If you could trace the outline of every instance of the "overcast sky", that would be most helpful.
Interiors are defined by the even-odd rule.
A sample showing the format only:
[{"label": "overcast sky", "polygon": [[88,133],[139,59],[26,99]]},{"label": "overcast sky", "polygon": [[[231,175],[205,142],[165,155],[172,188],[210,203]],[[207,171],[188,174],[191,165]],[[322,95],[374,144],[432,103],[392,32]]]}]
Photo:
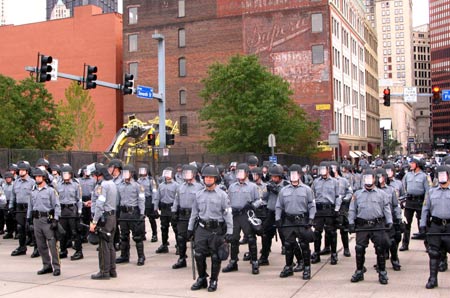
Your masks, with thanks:
[{"label": "overcast sky", "polygon": [[[44,21],[46,17],[46,0],[3,0],[5,7],[5,18],[7,24],[14,24],[16,25],[30,23]],[[429,0],[412,0],[413,4],[413,27],[428,23],[428,8]],[[122,1],[119,0],[119,12],[122,12]]]}]

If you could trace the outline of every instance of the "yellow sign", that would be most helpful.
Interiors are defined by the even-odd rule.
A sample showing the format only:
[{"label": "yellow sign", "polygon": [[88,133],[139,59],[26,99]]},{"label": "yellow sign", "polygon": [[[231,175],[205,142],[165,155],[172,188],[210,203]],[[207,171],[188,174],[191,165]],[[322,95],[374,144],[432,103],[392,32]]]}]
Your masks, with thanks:
[{"label": "yellow sign", "polygon": [[331,105],[329,104],[316,104],[316,110],[329,110],[331,109]]},{"label": "yellow sign", "polygon": [[332,151],[332,149],[329,145],[329,144],[328,140],[324,141],[317,141],[317,146],[320,152],[321,151]]}]

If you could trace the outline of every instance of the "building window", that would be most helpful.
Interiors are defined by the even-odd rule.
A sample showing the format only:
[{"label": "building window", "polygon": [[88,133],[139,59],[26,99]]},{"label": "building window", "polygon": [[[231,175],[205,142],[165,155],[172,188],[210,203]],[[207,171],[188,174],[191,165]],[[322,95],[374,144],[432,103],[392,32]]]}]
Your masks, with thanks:
[{"label": "building window", "polygon": [[186,90],[180,90],[179,93],[179,104],[182,105],[186,105],[187,101],[186,96]]},{"label": "building window", "polygon": [[179,77],[185,77],[186,75],[186,60],[183,56],[183,58],[179,58],[178,64],[179,72]]},{"label": "building window", "polygon": [[180,119],[180,135],[183,136],[187,136],[188,134],[188,121],[187,116],[181,116]]},{"label": "building window", "polygon": [[311,23],[312,31],[313,33],[322,32],[323,30],[323,18],[321,13],[316,13],[311,15]]},{"label": "building window", "polygon": [[320,64],[324,63],[324,49],[323,45],[313,45],[312,48],[312,63],[315,64]]},{"label": "building window", "polygon": [[129,22],[127,23],[132,24],[137,24],[138,18],[137,11],[138,13],[138,8],[136,7],[130,7],[129,9],[128,7],[128,12]]},{"label": "building window", "polygon": [[178,3],[178,17],[185,17],[185,0],[179,0]]},{"label": "building window", "polygon": [[136,34],[130,34],[128,37],[129,48],[129,52],[136,52],[138,48],[138,35]]},{"label": "building window", "polygon": [[129,73],[133,75],[134,76],[134,80],[136,80],[138,77],[138,63],[136,62],[133,62],[129,63]]},{"label": "building window", "polygon": [[186,46],[185,35],[185,29],[179,29],[178,32],[178,47],[182,48]]}]

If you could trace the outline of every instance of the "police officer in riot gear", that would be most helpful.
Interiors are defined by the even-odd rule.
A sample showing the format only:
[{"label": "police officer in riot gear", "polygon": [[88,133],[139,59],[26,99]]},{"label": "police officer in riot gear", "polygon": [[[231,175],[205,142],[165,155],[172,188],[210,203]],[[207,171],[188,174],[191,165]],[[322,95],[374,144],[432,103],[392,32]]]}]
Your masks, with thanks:
[{"label": "police officer in riot gear", "polygon": [[[192,285],[191,290],[198,290],[204,288],[208,288],[209,293],[217,290],[218,280],[222,260],[219,256],[218,251],[224,240],[229,241],[233,240],[233,225],[232,212],[227,194],[216,186],[216,180],[219,174],[217,168],[213,166],[208,166],[201,171],[204,178],[205,188],[197,193],[193,205],[188,227],[187,238],[190,240],[195,232],[195,260],[199,276],[196,282]],[[211,255],[211,273],[209,285],[208,287],[206,268],[206,257]]]},{"label": "police officer in riot gear", "polygon": [[[81,169],[81,176],[78,180],[80,184],[82,200],[83,204],[82,209],[82,221],[84,225],[89,225],[91,218],[91,197],[96,183],[95,179],[91,175],[91,169],[84,165]],[[82,229],[83,239],[81,240],[85,241],[85,229]]]},{"label": "police officer in riot gear", "polygon": [[390,182],[387,176],[386,170],[379,167],[376,171],[376,186],[380,189],[386,192],[388,196],[394,225],[393,225],[391,230],[388,233],[390,242],[389,244],[389,248],[387,251],[390,255],[391,265],[392,263],[394,271],[401,271],[401,266],[399,261],[398,252],[398,245],[401,239],[401,230],[404,225],[402,221],[402,215],[400,206],[398,200],[398,195],[396,189],[392,186],[390,186]]},{"label": "police officer in riot gear", "polygon": [[[123,182],[122,174],[123,162],[119,159],[111,159],[108,165],[108,171],[111,176],[112,176],[112,180],[115,184],[117,186]],[[120,250],[120,226],[118,221],[116,221],[116,232],[114,235],[114,246],[116,250]],[[117,212],[117,216],[120,217],[120,210],[116,210]]]},{"label": "police officer in riot gear", "polygon": [[311,269],[310,265],[311,259],[311,252],[308,244],[313,241],[313,233],[311,229],[316,211],[314,196],[310,187],[301,182],[301,176],[302,170],[300,166],[294,164],[289,169],[289,173],[291,184],[283,188],[279,193],[276,205],[276,223],[278,227],[282,229],[282,233],[284,234],[286,254],[285,253],[286,264],[283,270],[280,274],[280,277],[287,277],[293,275],[293,260],[295,247],[298,245],[296,238],[300,238],[300,244],[303,255],[303,262],[304,266],[303,273],[303,279],[307,280],[311,278]]},{"label": "police officer in riot gear", "polygon": [[172,212],[175,222],[177,222],[177,242],[179,250],[179,259],[172,267],[173,269],[177,269],[186,267],[187,235],[188,225],[191,214],[192,206],[195,199],[196,195],[203,187],[200,183],[196,182],[195,178],[197,174],[197,168],[192,165],[184,165],[182,168],[182,177],[185,181],[177,189],[174,202],[172,206]]},{"label": "police officer in riot gear", "polygon": [[114,245],[114,234],[116,231],[116,221],[117,191],[117,185],[112,181],[112,177],[107,168],[101,164],[96,164],[95,167],[94,176],[97,182],[92,197],[92,208],[93,218],[90,227],[90,233],[98,233],[99,239],[99,247],[98,251],[99,263],[99,272],[95,274],[91,275],[91,279],[98,280],[105,280],[117,277],[116,264],[115,266],[116,255]]},{"label": "police officer in riot gear", "polygon": [[338,260],[337,253],[337,223],[336,219],[340,216],[339,212],[342,201],[340,194],[339,182],[334,178],[330,176],[330,168],[328,162],[321,162],[319,165],[319,172],[320,178],[314,180],[312,187],[311,187],[316,199],[316,209],[317,211],[315,219],[316,224],[314,233],[315,237],[314,244],[314,252],[311,257],[313,264],[320,262],[320,248],[323,230],[330,235],[331,257],[330,265],[336,265]]},{"label": "police officer in riot gear", "polygon": [[174,172],[173,168],[169,167],[164,169],[162,175],[165,181],[160,184],[155,196],[153,199],[154,209],[156,211],[161,210],[160,217],[161,233],[162,243],[155,253],[168,253],[169,251],[168,247],[169,227],[171,225],[176,237],[177,237],[177,233],[176,222],[173,221],[171,208],[175,199],[175,195],[179,185],[173,178],[174,176]]},{"label": "police officer in riot gear", "polygon": [[58,257],[57,240],[55,234],[58,227],[58,221],[61,215],[61,209],[59,199],[56,190],[46,184],[47,173],[43,170],[38,168],[34,170],[33,175],[35,177],[36,183],[32,190],[28,205],[27,214],[27,220],[29,225],[33,225],[33,229],[39,253],[42,256],[43,268],[36,273],[40,275],[54,272],[53,273],[54,276],[59,276],[61,273],[59,255]]},{"label": "police officer in riot gear", "polygon": [[[420,223],[420,232],[427,235],[429,262],[429,267],[430,275],[426,287],[428,290],[438,286],[438,278],[437,278],[441,254],[441,250],[444,249],[448,252],[450,252],[450,241],[448,236],[450,233],[450,205],[450,167],[446,165],[437,166],[436,173],[439,185],[428,190],[425,196],[425,200],[422,211]],[[428,217],[430,221],[428,222]]]},{"label": "police officer in riot gear", "polygon": [[120,209],[120,216],[119,220],[120,230],[120,245],[121,253],[120,257],[115,260],[116,263],[129,263],[130,243],[130,232],[132,233],[134,242],[136,243],[136,247],[138,258],[137,265],[140,266],[144,265],[145,261],[144,247],[145,225],[145,191],[143,186],[139,185],[133,178],[135,170],[133,165],[128,164],[123,167],[122,174],[123,181],[117,186],[118,200],[118,205]]},{"label": "police officer in riot gear", "polygon": [[140,185],[144,187],[145,193],[145,213],[149,220],[150,225],[152,232],[151,242],[158,242],[157,233],[157,226],[156,219],[160,217],[158,213],[155,209],[152,201],[153,193],[156,193],[156,188],[155,183],[150,173],[147,165],[141,165],[138,169],[138,175],[139,177],[137,181]]},{"label": "police officer in riot gear", "polygon": [[26,217],[28,206],[29,201],[31,197],[31,192],[36,182],[29,176],[30,171],[30,167],[29,162],[23,161],[18,163],[19,177],[14,182],[11,199],[9,203],[9,209],[11,214],[15,214],[15,219],[17,223],[17,232],[19,243],[19,247],[14,250],[11,254],[12,256],[25,255],[27,250],[26,243],[26,236],[27,232],[26,227]]},{"label": "police officer in riot gear", "polygon": [[13,173],[9,172],[6,172],[4,176],[5,182],[3,186],[3,190],[6,198],[5,213],[5,218],[6,232],[4,236],[3,235],[3,239],[11,239],[13,238],[13,234],[16,226],[15,223],[14,214],[10,212],[9,213],[8,206],[9,208],[9,203],[11,200],[13,188],[14,177]]},{"label": "police officer in riot gear", "polygon": [[81,186],[73,177],[73,170],[70,165],[61,166],[61,179],[57,185],[57,189],[61,206],[61,216],[60,223],[66,232],[60,242],[61,247],[60,258],[66,258],[68,253],[67,250],[67,242],[74,240],[75,244],[74,247],[76,251],[72,257],[71,255],[71,260],[78,260],[83,258],[82,247],[82,237],[79,222],[82,212],[82,207]]},{"label": "police officer in riot gear", "polygon": [[405,189],[406,197],[404,215],[406,219],[406,224],[405,231],[403,235],[402,245],[399,250],[401,251],[405,251],[409,249],[409,245],[411,228],[412,223],[414,214],[415,213],[419,224],[421,216],[422,205],[423,205],[425,195],[429,189],[429,182],[426,174],[422,171],[421,166],[421,162],[417,158],[413,158],[410,162],[410,170],[403,178],[403,184]]},{"label": "police officer in riot gear", "polygon": [[247,164],[241,162],[236,169],[236,177],[238,181],[230,185],[228,192],[232,209],[233,219],[233,238],[231,242],[231,250],[230,263],[221,271],[225,273],[239,270],[238,269],[239,240],[241,229],[248,240],[249,252],[252,264],[252,274],[259,274],[259,268],[257,260],[257,246],[255,233],[249,221],[247,212],[255,208],[254,203],[259,201],[259,193],[256,185],[248,180],[249,168]]},{"label": "police officer in riot gear", "polygon": [[386,226],[389,230],[392,226],[392,215],[389,203],[390,199],[386,193],[375,186],[375,171],[371,169],[366,169],[363,174],[362,179],[364,184],[364,188],[355,192],[351,201],[348,218],[349,222],[349,232],[356,232],[356,245],[355,249],[356,255],[356,270],[351,279],[351,282],[358,282],[364,280],[364,265],[366,249],[370,240],[374,243],[377,260],[377,270],[380,284],[388,284],[388,279],[385,267],[385,253],[389,246],[389,242],[388,237],[385,231]]}]

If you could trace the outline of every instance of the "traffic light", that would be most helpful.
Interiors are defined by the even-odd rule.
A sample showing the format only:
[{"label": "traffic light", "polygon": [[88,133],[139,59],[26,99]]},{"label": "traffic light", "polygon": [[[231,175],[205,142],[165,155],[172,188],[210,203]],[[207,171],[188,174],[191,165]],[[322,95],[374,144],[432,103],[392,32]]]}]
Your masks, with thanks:
[{"label": "traffic light", "polygon": [[155,133],[150,133],[152,134],[148,134],[148,145],[151,146],[155,146],[156,137]]},{"label": "traffic light", "polygon": [[390,90],[391,89],[387,88],[386,89],[385,88],[383,92],[384,106],[385,106],[389,107],[390,105]]},{"label": "traffic light", "polygon": [[432,99],[434,104],[437,104],[441,102],[442,98],[442,92],[439,86],[433,86],[432,91]]},{"label": "traffic light", "polygon": [[44,82],[49,81],[51,80],[51,76],[50,73],[52,70],[52,66],[48,64],[51,64],[53,60],[51,56],[40,55],[40,66],[38,78],[38,82]]},{"label": "traffic light", "polygon": [[97,77],[96,72],[97,74],[97,68],[98,67],[94,66],[87,65],[87,73],[85,83],[86,81],[85,88],[86,89],[95,89],[96,87],[96,83]]},{"label": "traffic light", "polygon": [[174,145],[175,143],[175,135],[173,134],[166,133],[166,145]]},{"label": "traffic light", "polygon": [[133,92],[133,87],[134,83],[133,78],[134,80],[134,76],[135,75],[126,73],[124,76],[123,94],[126,95],[132,94]]}]

